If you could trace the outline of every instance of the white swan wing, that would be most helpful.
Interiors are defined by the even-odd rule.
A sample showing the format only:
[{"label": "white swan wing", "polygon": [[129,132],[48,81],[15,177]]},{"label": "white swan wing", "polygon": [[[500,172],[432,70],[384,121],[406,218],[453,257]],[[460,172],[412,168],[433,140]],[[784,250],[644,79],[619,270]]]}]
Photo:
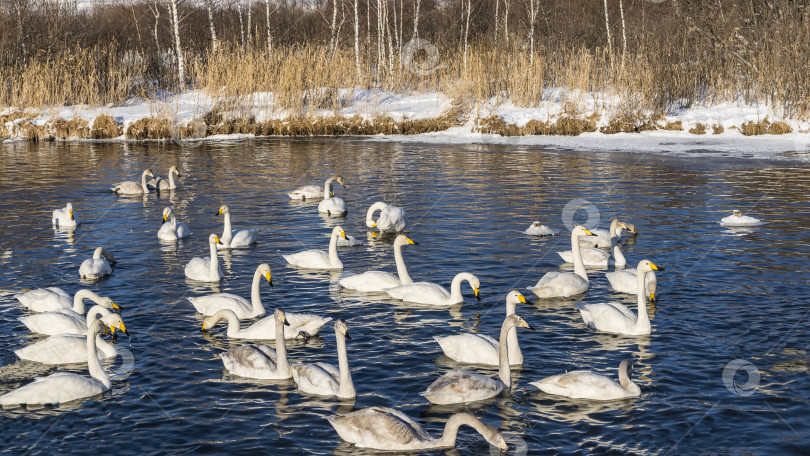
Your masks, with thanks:
[{"label": "white swan wing", "polygon": [[431,384],[424,393],[419,393],[433,404],[450,404],[479,401],[490,398],[500,393],[504,388],[503,383],[487,376],[464,370],[455,370],[444,374]]},{"label": "white swan wing", "polygon": [[307,185],[298,188],[287,193],[287,194],[291,199],[295,200],[318,199],[322,199],[324,195],[323,192],[323,186],[313,185]]},{"label": "white swan wing", "polygon": [[387,294],[393,298],[405,301],[433,305],[453,305],[457,302],[450,302],[450,294],[443,286],[428,282],[417,282],[415,283],[402,285],[385,290]]},{"label": "white swan wing", "polygon": [[237,230],[232,230],[232,238],[229,246],[232,248],[243,247],[247,247],[256,243],[258,238],[257,230],[241,229]]},{"label": "white swan wing", "polygon": [[757,226],[762,224],[761,220],[754,217],[748,216],[736,216],[732,215],[721,219],[721,225],[728,226],[735,226],[739,227],[750,226]]},{"label": "white swan wing", "polygon": [[589,286],[587,281],[576,274],[568,272],[551,271],[547,273],[539,280],[535,286],[529,289],[541,298],[556,297],[567,297],[586,292]]},{"label": "white swan wing", "polygon": [[132,181],[125,181],[114,185],[111,190],[116,193],[120,195],[139,195],[145,193],[140,183]]},{"label": "white swan wing", "polygon": [[402,208],[394,206],[386,206],[381,212],[379,217],[376,222],[377,227],[383,232],[399,232],[405,229],[407,222],[407,217],[405,212]]},{"label": "white swan wing", "polygon": [[385,450],[399,450],[415,448],[432,440],[421,426],[405,415],[394,409],[379,407],[371,407],[339,416],[330,416],[328,420],[342,438],[346,441],[361,447]]},{"label": "white swan wing", "polygon": [[549,394],[579,399],[606,400],[611,400],[628,397],[634,395],[624,389],[616,382],[608,377],[588,371],[575,371],[564,374],[552,376],[530,383],[539,389]]},{"label": "white swan wing", "polygon": [[157,233],[157,237],[162,240],[175,240],[179,238],[177,231],[177,227],[173,226],[169,223],[164,223],[160,228]]},{"label": "white swan wing", "polygon": [[81,335],[86,334],[88,328],[84,317],[74,313],[67,312],[53,311],[30,315],[18,319],[34,333],[49,335],[70,334],[77,334]]},{"label": "white swan wing", "polygon": [[103,277],[112,273],[112,269],[107,260],[103,258],[91,258],[84,261],[79,268],[79,277],[87,279],[94,279]]},{"label": "white swan wing", "polygon": [[[633,269],[625,270],[606,273],[605,275],[610,283],[614,291],[627,294],[637,294],[637,272]],[[655,293],[657,288],[657,279],[654,272],[648,272],[645,276],[645,286],[648,297],[651,293]]]},{"label": "white swan wing", "polygon": [[524,234],[534,236],[552,236],[558,234],[559,230],[552,229],[537,222],[535,222],[522,232]]},{"label": "white swan wing", "polygon": [[342,278],[339,282],[342,287],[362,292],[382,292],[388,289],[401,285],[400,279],[396,275],[382,271],[368,271],[363,273]]},{"label": "white swan wing", "polygon": [[18,294],[14,295],[24,308],[34,312],[44,312],[51,311],[63,308],[72,308],[72,299],[68,294],[58,287],[48,287],[31,290],[25,293]]},{"label": "white swan wing", "polygon": [[36,404],[41,405],[60,404],[101,394],[107,390],[102,384],[90,378],[71,373],[59,372],[43,378],[39,378],[32,382],[8,393],[0,397],[0,405],[7,406],[23,404]]},{"label": "white swan wing", "polygon": [[634,313],[624,305],[617,303],[603,303],[591,304],[577,303],[576,305],[579,310],[586,325],[594,329],[607,332],[623,334],[631,334],[635,333],[635,327],[637,319]]},{"label": "white swan wing", "polygon": [[52,220],[52,224],[59,228],[73,228],[78,226],[79,224],[78,218],[74,215],[71,219],[70,212],[65,208],[53,210]]},{"label": "white swan wing", "polygon": [[291,366],[294,380],[298,386],[298,389],[306,393],[318,395],[329,396],[337,395],[339,388],[339,373],[335,376],[336,367],[323,363],[317,363],[313,364],[296,364]]},{"label": "white swan wing", "polygon": [[322,327],[333,319],[330,317],[322,317],[314,314],[298,313],[291,313],[286,314],[287,320],[290,324],[289,328],[285,328],[285,338],[287,339],[296,338],[302,332],[303,332],[310,336],[314,336],[318,334]]},{"label": "white swan wing", "polygon": [[244,298],[230,293],[216,293],[210,295],[188,298],[198,313],[200,313],[206,316],[210,316],[221,310],[227,309],[232,311],[241,319],[253,317],[251,302]]},{"label": "white swan wing", "polygon": [[291,265],[303,268],[318,269],[332,269],[331,262],[328,254],[322,250],[307,250],[287,255],[282,255],[287,262]]},{"label": "white swan wing", "polygon": [[445,355],[458,362],[491,365],[499,365],[498,348],[499,344],[495,339],[489,336],[477,334],[460,334],[446,337],[434,337],[440,346]]},{"label": "white swan wing", "polygon": [[231,373],[242,377],[262,379],[275,379],[280,378],[274,350],[266,345],[242,345],[232,348],[221,355],[225,368]]},{"label": "white swan wing", "polygon": [[212,275],[210,271],[210,257],[193,257],[186,265],[184,271],[186,277],[193,280],[208,282],[217,282],[221,279],[222,273],[219,267],[216,274]]},{"label": "white swan wing", "polygon": [[347,207],[345,202],[342,198],[334,197],[326,198],[321,201],[318,206],[319,213],[325,213],[331,215],[342,215],[347,213]]},{"label": "white swan wing", "polygon": [[[610,258],[610,254],[604,250],[593,248],[582,248],[581,253],[583,264],[587,266],[607,266]],[[571,250],[557,252],[560,257],[567,263],[573,263],[573,253]]]},{"label": "white swan wing", "polygon": [[[66,334],[52,336],[46,339],[16,350],[15,353],[19,358],[46,364],[86,363],[88,361],[87,354],[87,345],[86,336],[81,335]],[[105,359],[116,356],[117,350],[111,345],[107,343],[99,344],[100,337],[97,341],[97,357],[100,359]]]}]

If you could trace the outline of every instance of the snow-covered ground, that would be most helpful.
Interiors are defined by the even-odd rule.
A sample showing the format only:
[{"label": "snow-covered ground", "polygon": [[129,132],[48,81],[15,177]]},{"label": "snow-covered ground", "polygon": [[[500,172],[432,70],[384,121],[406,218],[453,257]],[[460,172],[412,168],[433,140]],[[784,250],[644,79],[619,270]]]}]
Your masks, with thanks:
[{"label": "snow-covered ground", "polygon": [[[573,96],[551,88],[552,94],[541,106],[525,108],[506,103],[492,102],[473,108],[468,123],[439,132],[415,135],[372,136],[369,140],[438,143],[477,143],[522,146],[543,146],[548,148],[605,151],[649,152],[674,155],[725,156],[731,157],[810,161],[810,120],[781,119],[769,106],[726,103],[672,111],[662,122],[682,121],[683,131],[662,130],[620,134],[587,133],[577,136],[505,136],[475,132],[476,120],[495,115],[507,123],[522,126],[531,120],[553,121],[563,113],[565,104]],[[215,106],[217,101],[203,91],[195,90],[157,100],[132,99],[122,106],[91,107],[87,106],[67,106],[25,113],[41,126],[54,119],[82,118],[91,123],[100,114],[110,115],[125,128],[131,123],[145,117],[159,117],[172,119],[180,125],[201,117]],[[453,106],[453,100],[440,93],[399,94],[375,90],[343,90],[339,91],[343,106],[338,111],[323,109],[312,111],[312,115],[322,117],[338,115],[345,117],[360,116],[371,121],[385,115],[396,121],[437,118]],[[255,93],[244,106],[249,106],[250,113],[258,122],[289,117],[289,113],[273,109],[273,93]],[[743,123],[750,121],[759,122],[767,118],[770,122],[785,121],[793,130],[792,134],[778,135],[744,136],[739,129]],[[606,125],[610,112],[609,97],[579,96],[578,106],[584,116],[596,112],[601,115],[596,127]],[[709,127],[705,135],[693,135],[687,131],[699,123]],[[12,132],[12,140],[24,139],[11,123],[6,123],[6,131]],[[719,124],[725,128],[723,133],[714,135],[710,126]],[[14,108],[0,109],[0,115],[12,112]],[[223,136],[219,135],[205,140],[221,140]]]}]

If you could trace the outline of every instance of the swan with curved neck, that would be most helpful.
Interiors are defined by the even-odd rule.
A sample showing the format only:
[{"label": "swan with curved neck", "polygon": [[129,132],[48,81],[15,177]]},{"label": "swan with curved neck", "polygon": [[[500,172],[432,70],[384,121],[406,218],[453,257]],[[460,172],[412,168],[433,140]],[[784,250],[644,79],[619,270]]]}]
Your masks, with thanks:
[{"label": "swan with curved neck", "polygon": [[552,376],[530,383],[547,394],[579,399],[586,399],[606,401],[640,396],[641,392],[639,386],[630,380],[630,374],[632,370],[632,363],[628,360],[623,360],[618,369],[619,383],[608,377],[588,371],[575,371],[564,374]]},{"label": "swan with curved neck", "polygon": [[220,249],[239,248],[248,247],[256,243],[258,237],[257,230],[243,229],[232,230],[232,227],[229,207],[223,204],[218,210],[217,215],[224,215],[224,225],[223,234],[220,239],[221,243],[216,247]]},{"label": "swan with curved neck", "polygon": [[313,269],[343,269],[343,264],[338,256],[337,249],[337,238],[341,237],[346,240],[346,234],[341,226],[335,226],[332,231],[329,244],[328,253],[321,250],[317,250],[313,249],[282,256],[290,265],[302,268]]},{"label": "swan with curved neck", "polygon": [[335,332],[338,357],[338,368],[326,363],[298,364],[292,365],[292,373],[299,390],[306,393],[323,396],[335,396],[342,399],[356,398],[356,394],[349,367],[346,346],[346,341],[351,340],[346,323],[342,318],[335,322]]},{"label": "swan with curved neck", "polygon": [[[630,230],[627,225],[615,218],[611,223],[609,231],[609,243],[611,248],[612,254],[598,248],[581,248],[580,253],[584,266],[600,266],[605,267],[612,263],[616,266],[626,266],[626,260],[618,244],[623,230]],[[557,252],[560,257],[566,262],[573,263],[573,250],[564,251]]]},{"label": "swan with curved neck", "polygon": [[336,181],[341,184],[342,187],[346,187],[342,176],[332,176],[326,180],[324,185],[322,187],[317,185],[308,185],[300,187],[287,193],[290,198],[294,200],[324,199],[322,198],[333,196],[332,191],[332,182]]},{"label": "swan with curved neck", "polygon": [[[388,205],[383,202],[374,202],[367,211],[366,222],[366,226],[370,228],[377,228],[382,233],[389,233],[400,232],[405,229],[407,222],[406,213],[402,208]],[[372,218],[377,211],[380,211],[380,214],[376,221]]]},{"label": "swan with curved neck", "polygon": [[[97,303],[101,303],[101,298],[95,293],[90,290],[81,290],[77,291],[73,298],[59,288],[54,287],[36,289],[22,294],[15,295],[15,298],[19,300],[23,307],[33,312],[41,312],[56,311],[62,309],[69,310],[81,314],[85,313],[84,299],[92,299]],[[112,309],[120,310],[116,304]]]},{"label": "swan with curved neck", "polygon": [[[246,328],[241,328],[239,317],[231,309],[223,309],[204,319],[202,329],[204,331],[211,329],[218,323],[224,319],[227,323],[227,337],[232,338],[255,340],[271,340],[276,338],[276,330],[274,316],[268,316],[260,319]],[[313,314],[303,313],[291,313],[285,313],[289,328],[283,332],[286,339],[292,339],[301,338],[305,340],[318,334],[322,327],[328,322],[332,321],[332,317],[321,317]]]},{"label": "swan with curved neck", "polygon": [[158,238],[162,240],[172,241],[186,237],[190,234],[190,231],[184,223],[178,222],[175,215],[170,207],[165,207],[163,211],[163,222],[157,234]]},{"label": "swan with curved neck", "polygon": [[221,242],[215,233],[209,236],[209,257],[193,257],[186,265],[184,271],[186,277],[192,280],[204,282],[220,282],[222,275],[219,265],[217,251],[217,245]]},{"label": "swan with curved neck", "polygon": [[488,376],[464,370],[457,370],[451,371],[441,376],[428,387],[426,391],[420,394],[432,403],[441,405],[471,402],[487,399],[500,394],[503,390],[511,387],[511,374],[508,353],[508,331],[521,327],[533,330],[518,314],[512,314],[505,319],[501,327],[498,350],[499,368],[498,377],[494,379]]},{"label": "swan with curved neck", "polygon": [[111,314],[109,309],[116,305],[110,298],[105,297],[101,297],[96,305],[90,308],[86,316],[72,311],[72,309],[61,309],[54,311],[40,313],[26,316],[19,319],[31,332],[35,333],[48,335],[71,334],[84,334],[91,323],[96,320],[99,316],[103,317]]},{"label": "swan with curved neck", "polygon": [[257,317],[265,314],[265,309],[262,303],[260,287],[263,278],[265,279],[270,287],[273,288],[272,275],[269,265],[265,263],[258,266],[254,272],[251,289],[250,301],[240,296],[228,293],[217,293],[200,297],[196,297],[188,298],[196,310],[200,313],[206,316],[212,316],[217,312],[224,309],[228,309],[234,312],[237,317],[241,319]]},{"label": "swan with curved neck", "polygon": [[266,345],[242,345],[232,348],[221,355],[224,366],[232,374],[247,378],[266,379],[286,379],[292,377],[292,372],[287,357],[284,332],[284,326],[290,324],[286,320],[285,312],[281,308],[277,308],[274,313],[274,317],[276,328],[276,351]]},{"label": "swan with curved neck", "polygon": [[80,224],[79,220],[75,216],[72,203],[68,202],[64,209],[62,208],[54,210],[52,216],[52,224],[57,228],[75,228]]},{"label": "swan with curved neck", "polygon": [[452,280],[449,293],[444,287],[437,284],[429,282],[418,282],[398,286],[385,290],[390,297],[404,301],[439,306],[450,306],[463,302],[463,296],[461,292],[461,283],[467,281],[473,290],[476,298],[480,301],[480,281],[476,276],[470,273],[463,272],[456,275]]},{"label": "swan with curved neck", "polygon": [[155,190],[173,190],[177,188],[176,183],[174,179],[174,175],[180,178],[180,174],[176,166],[172,165],[169,169],[167,179],[164,179],[160,177],[156,177],[152,179],[149,183]]},{"label": "swan with curved neck", "polygon": [[108,325],[113,333],[118,329],[127,334],[126,327],[118,314],[111,314],[103,319],[93,321],[85,332],[86,342],[86,349],[90,378],[72,373],[59,372],[37,380],[0,397],[0,405],[7,406],[26,404],[58,404],[94,396],[109,390],[112,386],[111,377],[102,369],[97,353],[97,335],[101,333],[104,325]]},{"label": "swan with curved neck", "polygon": [[[637,294],[637,271],[634,269],[607,272],[605,275],[614,291],[627,294]],[[654,271],[646,272],[645,281],[645,288],[646,294],[649,298],[650,302],[654,303],[656,298],[657,284],[657,278]]]},{"label": "swan with curved neck", "polygon": [[[499,342],[488,335],[468,333],[444,337],[434,336],[445,355],[457,362],[474,364],[499,365]],[[523,364],[523,356],[518,341],[516,329],[511,329],[508,333],[508,358],[511,366],[519,366]],[[506,296],[506,317],[515,313],[517,304],[527,302],[523,294],[513,290]]]},{"label": "swan with curved neck", "polygon": [[657,270],[664,270],[648,260],[641,260],[637,267],[637,315],[620,303],[606,303],[590,304],[580,303],[576,304],[586,325],[594,329],[611,333],[630,335],[647,335],[651,333],[651,326],[647,310],[645,279],[646,273]]},{"label": "swan with curved neck", "polygon": [[394,242],[394,255],[397,271],[397,275],[382,271],[369,271],[359,274],[346,277],[338,281],[342,287],[362,292],[382,292],[390,288],[406,284],[414,283],[408,273],[402,254],[402,247],[406,245],[419,245],[407,236],[402,234],[397,236]]},{"label": "swan with curved neck", "polygon": [[132,181],[125,181],[114,185],[110,190],[120,195],[138,195],[150,193],[147,183],[146,177],[149,176],[154,178],[154,175],[150,169],[145,169],[142,174],[140,183]]},{"label": "swan with curved neck", "polygon": [[534,294],[541,298],[562,297],[567,297],[586,292],[589,287],[589,282],[585,268],[581,257],[579,241],[580,236],[592,236],[593,234],[587,229],[579,225],[572,230],[571,237],[571,241],[574,264],[574,273],[568,272],[551,271],[547,273],[536,283],[534,287],[529,288]]},{"label": "swan with curved neck", "polygon": [[481,434],[489,443],[503,450],[507,450],[508,446],[504,438],[498,430],[482,422],[469,413],[456,413],[448,419],[441,437],[433,438],[416,422],[397,410],[383,407],[369,407],[340,416],[334,415],[327,418],[342,439],[360,448],[368,448],[377,450],[398,451],[427,450],[455,447],[458,431],[461,426],[466,425],[471,427]]},{"label": "swan with curved neck", "polygon": [[113,254],[102,247],[95,248],[95,250],[92,258],[83,261],[79,269],[79,276],[84,279],[91,280],[95,280],[111,274],[112,270],[111,264],[115,265],[115,259]]}]

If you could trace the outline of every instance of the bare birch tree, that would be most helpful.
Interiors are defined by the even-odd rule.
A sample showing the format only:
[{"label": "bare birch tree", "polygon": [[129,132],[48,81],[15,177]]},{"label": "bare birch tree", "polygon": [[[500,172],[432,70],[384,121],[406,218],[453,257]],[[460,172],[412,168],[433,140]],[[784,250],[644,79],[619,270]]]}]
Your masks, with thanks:
[{"label": "bare birch tree", "polygon": [[462,0],[462,15],[465,23],[464,27],[463,44],[464,52],[463,57],[463,61],[464,71],[467,71],[468,38],[469,33],[471,10],[471,0]]},{"label": "bare birch tree", "polygon": [[625,54],[627,50],[627,39],[626,34],[625,21],[623,7],[623,1],[619,0],[620,15],[622,28],[623,47],[622,48],[622,57],[623,59]]},{"label": "bare birch tree", "polygon": [[217,53],[218,50],[218,43],[214,21],[213,14],[213,0],[206,0],[206,4],[209,22],[210,34],[211,34],[212,50]]},{"label": "bare birch tree", "polygon": [[495,43],[497,46],[499,35],[498,37],[499,27],[499,10],[500,0],[496,0],[495,9],[495,18],[494,22],[495,24]]},{"label": "bare birch tree", "polygon": [[528,4],[529,9],[530,29],[529,37],[530,47],[530,64],[533,64],[534,56],[534,39],[536,19],[539,9],[539,0],[530,0]]},{"label": "bare birch tree", "polygon": [[354,16],[354,44],[355,64],[358,81],[359,84],[362,79],[362,74],[359,54],[360,56],[359,23],[359,9],[358,0],[353,0]]},{"label": "bare birch tree", "polygon": [[418,39],[418,31],[419,13],[421,0],[415,0],[413,27],[412,39]]},{"label": "bare birch tree", "polygon": [[505,43],[508,47],[509,41],[508,24],[509,4],[509,0],[504,0],[504,9],[503,30]]},{"label": "bare birch tree", "polygon": [[183,53],[180,40],[179,25],[179,17],[177,9],[177,0],[167,0],[171,18],[173,35],[177,61],[177,74],[180,86],[183,87],[185,82],[184,65]]},{"label": "bare birch tree", "polygon": [[243,19],[242,14],[242,0],[237,0],[237,9],[240,31],[240,44],[244,53],[245,45],[245,31]]},{"label": "bare birch tree", "polygon": [[160,49],[159,35],[158,33],[160,13],[160,8],[157,0],[153,0],[152,4],[147,3],[148,7],[153,14],[155,18],[155,22],[153,31],[156,49],[156,54],[160,54],[161,50]]},{"label": "bare birch tree", "polygon": [[266,10],[266,17],[267,39],[267,44],[268,54],[272,54],[272,46],[271,25],[271,21],[270,23],[271,15],[271,11],[270,0],[265,0]]},{"label": "bare birch tree", "polygon": [[613,56],[612,47],[613,49],[612,41],[608,11],[608,5],[607,0],[604,0],[604,9],[605,19],[607,38],[607,45],[609,56],[610,64],[612,68],[613,65]]}]

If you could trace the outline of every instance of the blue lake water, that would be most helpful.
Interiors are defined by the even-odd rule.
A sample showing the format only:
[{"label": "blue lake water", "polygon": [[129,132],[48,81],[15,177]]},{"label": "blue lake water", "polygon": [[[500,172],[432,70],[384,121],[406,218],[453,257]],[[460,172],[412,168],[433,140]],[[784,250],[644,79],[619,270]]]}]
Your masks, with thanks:
[{"label": "blue lake water", "polygon": [[[525,448],[529,454],[806,454],[810,449],[810,405],[807,344],[810,339],[810,290],[808,286],[810,166],[804,162],[682,158],[643,154],[578,153],[498,146],[444,146],[371,142],[351,139],[271,140],[196,144],[4,144],[0,160],[0,394],[58,369],[18,360],[12,351],[36,340],[17,319],[27,314],[12,295],[30,288],[58,285],[71,294],[85,286],[116,301],[132,337],[117,341],[132,354],[132,372],[121,358],[105,365],[121,374],[110,392],[84,402],[36,409],[7,409],[0,412],[0,448],[13,454],[92,453],[175,453],[362,454],[339,438],[325,417],[375,405],[398,408],[438,437],[452,412],[468,411],[507,434],[511,455]],[[248,297],[254,269],[263,261],[272,266],[274,287],[261,286],[264,305],[346,319],[352,339],[347,346],[358,401],[348,403],[300,394],[292,381],[253,381],[226,373],[218,354],[242,342],[226,338],[224,324],[207,333],[187,298],[222,290]],[[589,269],[590,292],[572,299],[540,300],[527,291],[546,271],[565,269],[555,251],[571,249],[562,208],[576,198],[589,202],[593,222],[606,229],[614,216],[634,224],[640,233],[623,247],[630,266],[646,258],[667,269],[659,275],[658,301],[651,311],[653,334],[647,338],[603,335],[585,327],[574,303],[620,301],[635,310],[635,297],[613,293],[601,269]],[[391,239],[371,237],[364,223],[366,209],[378,199],[405,208],[409,216],[408,235],[420,244],[403,248],[411,278],[448,285],[454,274],[467,270],[481,278],[481,302],[463,285],[464,304],[432,310],[376,296],[349,294],[336,283],[342,273],[305,273],[287,266],[280,254],[327,246],[330,229],[337,224],[366,243],[339,250],[347,274],[372,269],[395,271]],[[445,357],[432,337],[470,331],[496,336],[504,316],[504,297],[512,289],[523,290],[530,302],[516,309],[537,331],[519,331],[525,366],[513,371],[514,388],[495,399],[465,406],[432,406],[418,394],[442,373],[461,366]],[[620,360],[632,358],[641,398],[606,403],[561,399],[537,391],[529,382],[570,370],[589,369],[615,377]],[[235,228],[259,228],[260,238],[255,248],[219,254],[225,278],[216,289],[187,282],[182,269],[192,257],[208,255],[207,235],[222,232],[219,205],[229,204]],[[348,188],[335,188],[350,208],[345,218],[320,217],[316,203],[292,203],[284,192],[304,184],[320,184],[333,173],[343,175]],[[109,192],[110,183],[137,179],[147,166],[162,176],[174,164],[182,171],[178,190],[125,199]],[[337,362],[331,323],[314,339],[288,343],[290,360]],[[99,283],[81,284],[77,267],[99,245],[113,251],[117,261],[112,277]],[[176,244],[163,244],[155,237],[167,205],[191,228],[192,236]],[[51,212],[71,200],[82,225],[72,234],[52,230]],[[736,208],[769,222],[750,231],[732,231],[716,223]],[[491,447],[470,428],[461,428],[456,454],[487,455]],[[563,231],[562,235],[537,239],[520,233],[536,220]],[[734,359],[750,363],[734,375]],[[86,374],[79,364],[57,367]],[[579,211],[573,220],[584,223],[587,213]],[[494,376],[497,369],[473,367]]]}]

